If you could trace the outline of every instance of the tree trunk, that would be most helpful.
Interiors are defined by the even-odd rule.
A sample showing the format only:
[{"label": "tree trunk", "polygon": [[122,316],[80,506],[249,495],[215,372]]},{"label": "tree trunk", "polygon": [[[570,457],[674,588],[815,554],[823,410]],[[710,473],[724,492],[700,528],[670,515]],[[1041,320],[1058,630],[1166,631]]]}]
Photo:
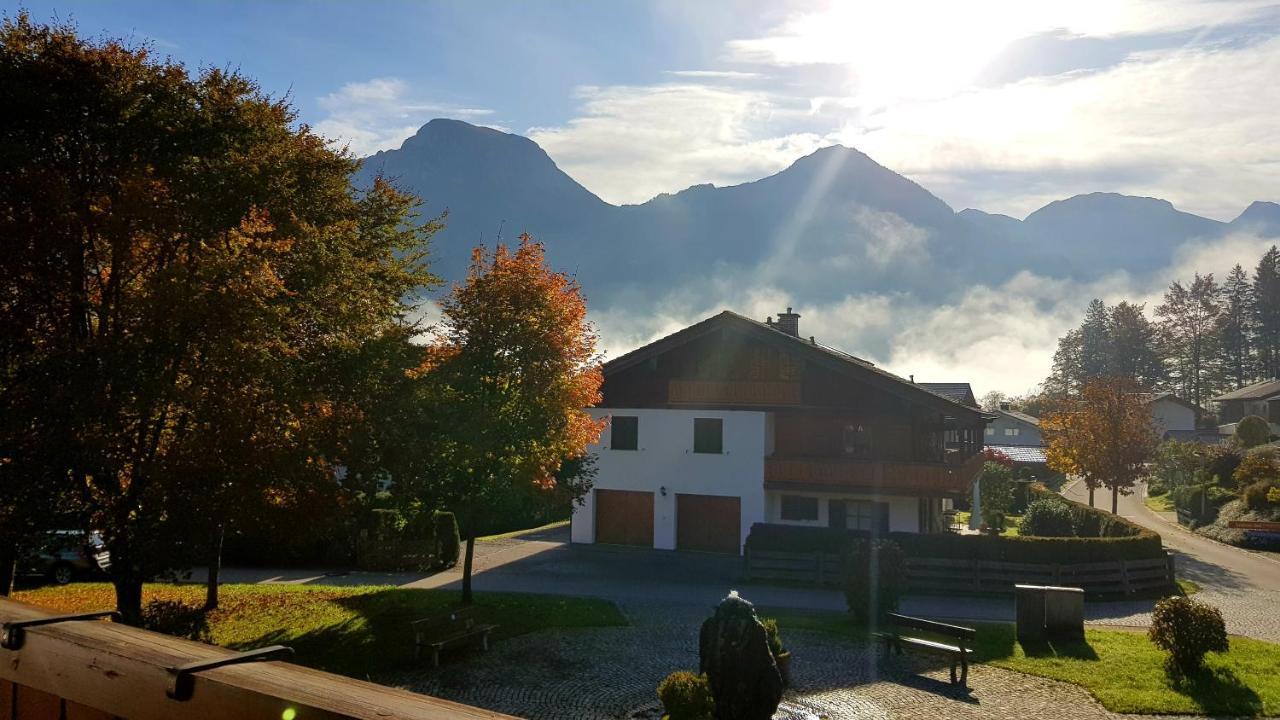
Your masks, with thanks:
[{"label": "tree trunk", "polygon": [[1087,484],[1088,490],[1088,502],[1090,507],[1094,507],[1094,503],[1095,489],[1091,484]]},{"label": "tree trunk", "polygon": [[137,627],[141,626],[142,620],[142,580],[134,576],[113,578],[116,597],[116,610],[121,613],[121,620],[125,624]]},{"label": "tree trunk", "polygon": [[473,603],[472,582],[472,572],[475,537],[473,530],[468,529],[466,543],[463,572],[462,591],[462,604],[469,605]]},{"label": "tree trunk", "polygon": [[1118,506],[1119,486],[1116,485],[1111,488],[1112,492],[1112,504],[1111,511],[1113,515],[1118,515]]},{"label": "tree trunk", "polygon": [[0,544],[0,596],[10,596],[15,576],[17,556],[18,555],[16,543],[6,542]]},{"label": "tree trunk", "polygon": [[219,603],[219,580],[221,564],[221,556],[225,534],[225,528],[220,524],[211,545],[208,563],[208,571],[206,585],[206,598],[204,607],[205,611],[211,611],[217,608]]}]

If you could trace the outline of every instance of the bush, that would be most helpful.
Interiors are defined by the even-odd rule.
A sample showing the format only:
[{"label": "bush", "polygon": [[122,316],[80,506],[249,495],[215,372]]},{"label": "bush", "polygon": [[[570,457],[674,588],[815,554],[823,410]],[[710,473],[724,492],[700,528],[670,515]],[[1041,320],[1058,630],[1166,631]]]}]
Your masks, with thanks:
[{"label": "bush", "polygon": [[878,618],[885,613],[894,612],[898,609],[899,600],[906,590],[906,556],[899,544],[888,540],[854,540],[849,546],[845,560],[846,600],[850,614],[856,622],[867,623]]},{"label": "bush", "polygon": [[760,621],[766,632],[766,636],[770,651],[776,657],[784,652],[785,649],[781,641],[778,626],[776,619],[770,618],[761,618]]},{"label": "bush", "polygon": [[208,643],[212,641],[206,614],[203,608],[189,606],[177,600],[153,600],[144,607],[142,613],[142,627],[148,630],[174,636]]},{"label": "bush", "polygon": [[1071,509],[1062,501],[1049,498],[1042,498],[1029,503],[1023,517],[1019,531],[1021,535],[1041,537],[1073,537],[1074,533]]},{"label": "bush", "polygon": [[1272,504],[1280,505],[1280,487],[1272,487],[1268,489],[1267,497],[1267,501]]},{"label": "bush", "polygon": [[1270,494],[1278,488],[1270,481],[1263,480],[1252,484],[1245,488],[1242,494],[1242,498],[1246,506],[1251,510],[1262,510],[1268,507],[1271,503]]},{"label": "bush", "polygon": [[434,542],[437,548],[436,554],[438,567],[445,568],[455,566],[460,555],[460,536],[458,524],[454,512],[436,511],[433,515]]},{"label": "bush", "polygon": [[1147,489],[1148,495],[1153,497],[1167,494],[1170,490],[1169,486],[1161,478],[1150,478],[1147,482]]},{"label": "bush", "polygon": [[1238,444],[1245,448],[1252,448],[1267,443],[1270,438],[1270,426],[1266,419],[1256,415],[1250,415],[1240,420],[1236,428],[1235,439]]},{"label": "bush", "polygon": [[990,528],[1003,528],[1005,516],[1009,511],[1013,503],[1013,474],[1010,468],[992,459],[985,462],[979,482],[980,492],[980,507],[983,522]]},{"label": "bush", "polygon": [[657,693],[665,711],[670,720],[712,720],[715,709],[715,704],[708,678],[705,674],[700,675],[687,671],[677,671],[668,675],[658,686]]},{"label": "bush", "polygon": [[1222,615],[1217,608],[1186,597],[1167,597],[1155,605],[1149,636],[1155,645],[1169,653],[1165,667],[1171,677],[1183,678],[1201,668],[1206,652],[1227,652],[1228,640]]},{"label": "bush", "polygon": [[1280,461],[1274,448],[1263,448],[1248,453],[1237,466],[1232,476],[1236,488],[1244,489],[1260,482],[1275,484],[1280,480]]},{"label": "bush", "polygon": [[1221,446],[1215,448],[1210,452],[1202,471],[1201,483],[1216,483],[1224,486],[1235,487],[1233,478],[1235,471],[1244,458],[1238,450],[1228,447]]}]

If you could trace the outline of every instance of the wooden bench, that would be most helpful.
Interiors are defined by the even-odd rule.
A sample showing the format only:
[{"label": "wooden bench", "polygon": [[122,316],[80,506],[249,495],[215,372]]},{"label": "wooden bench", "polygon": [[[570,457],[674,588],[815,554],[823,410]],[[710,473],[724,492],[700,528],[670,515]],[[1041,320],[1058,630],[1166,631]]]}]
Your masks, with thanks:
[{"label": "wooden bench", "polygon": [[[886,653],[893,649],[900,656],[904,647],[933,654],[947,656],[950,660],[950,676],[952,684],[967,687],[968,660],[976,634],[974,629],[893,613],[886,615],[886,622],[881,632],[874,633],[876,637],[883,641]],[[908,633],[922,634],[948,639],[956,644],[950,644],[925,637],[918,637]],[[962,670],[958,679],[956,671],[957,666]]]},{"label": "wooden bench", "polygon": [[487,651],[489,646],[489,634],[498,626],[486,624],[476,624],[474,617],[474,609],[470,607],[462,607],[443,615],[412,621],[411,625],[414,633],[415,651],[415,660],[420,659],[424,648],[431,649],[433,666],[439,666],[440,651],[451,646],[468,643],[479,637],[483,650]]}]

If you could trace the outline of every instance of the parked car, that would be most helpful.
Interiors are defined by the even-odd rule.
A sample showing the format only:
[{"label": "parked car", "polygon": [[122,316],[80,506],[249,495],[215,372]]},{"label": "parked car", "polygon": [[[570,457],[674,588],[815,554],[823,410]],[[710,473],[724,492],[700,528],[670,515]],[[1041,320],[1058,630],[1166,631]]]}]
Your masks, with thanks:
[{"label": "parked car", "polygon": [[76,579],[104,573],[110,566],[110,556],[99,533],[70,530],[59,530],[46,533],[19,562],[19,574],[31,576],[42,576],[60,585],[64,585]]}]

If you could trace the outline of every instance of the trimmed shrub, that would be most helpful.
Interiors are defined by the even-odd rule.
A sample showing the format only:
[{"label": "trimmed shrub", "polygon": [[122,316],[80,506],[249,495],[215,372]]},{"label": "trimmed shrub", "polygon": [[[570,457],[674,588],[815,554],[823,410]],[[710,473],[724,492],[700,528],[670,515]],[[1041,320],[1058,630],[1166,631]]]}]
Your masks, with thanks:
[{"label": "trimmed shrub", "polygon": [[1252,484],[1245,488],[1242,494],[1242,498],[1245,505],[1251,510],[1259,511],[1267,508],[1271,501],[1269,496],[1271,492],[1276,489],[1272,482],[1264,480]]},{"label": "trimmed shrub", "polygon": [[906,557],[901,546],[895,542],[886,540],[860,540],[850,543],[845,559],[846,601],[850,614],[856,622],[865,623],[876,620],[885,613],[895,612],[907,586]]},{"label": "trimmed shrub", "polygon": [[1049,498],[1042,498],[1029,503],[1023,516],[1019,531],[1021,535],[1041,537],[1074,537],[1074,532],[1071,509],[1063,502]]},{"label": "trimmed shrub", "polygon": [[1270,438],[1270,426],[1266,419],[1256,415],[1249,415],[1240,420],[1236,428],[1235,439],[1238,444],[1245,448],[1252,448],[1267,443]]},{"label": "trimmed shrub", "polygon": [[700,675],[689,671],[677,671],[668,675],[658,686],[657,693],[665,711],[670,720],[712,720],[715,709],[715,705],[709,681],[705,674]]},{"label": "trimmed shrub", "polygon": [[438,567],[447,568],[456,565],[460,554],[460,536],[458,524],[454,513],[445,511],[437,511],[432,514],[434,540],[437,550],[436,554]]},{"label": "trimmed shrub", "polygon": [[1213,606],[1185,597],[1169,597],[1159,601],[1154,608],[1149,635],[1154,644],[1169,653],[1165,666],[1169,675],[1174,678],[1184,678],[1202,667],[1204,655],[1209,652],[1226,652],[1229,646],[1223,618],[1219,610]]},{"label": "trimmed shrub", "polygon": [[1013,474],[1010,468],[996,461],[988,460],[984,465],[979,481],[980,491],[980,507],[983,522],[989,528],[1003,528],[1005,515],[1011,510],[1014,499],[1014,487]]}]

